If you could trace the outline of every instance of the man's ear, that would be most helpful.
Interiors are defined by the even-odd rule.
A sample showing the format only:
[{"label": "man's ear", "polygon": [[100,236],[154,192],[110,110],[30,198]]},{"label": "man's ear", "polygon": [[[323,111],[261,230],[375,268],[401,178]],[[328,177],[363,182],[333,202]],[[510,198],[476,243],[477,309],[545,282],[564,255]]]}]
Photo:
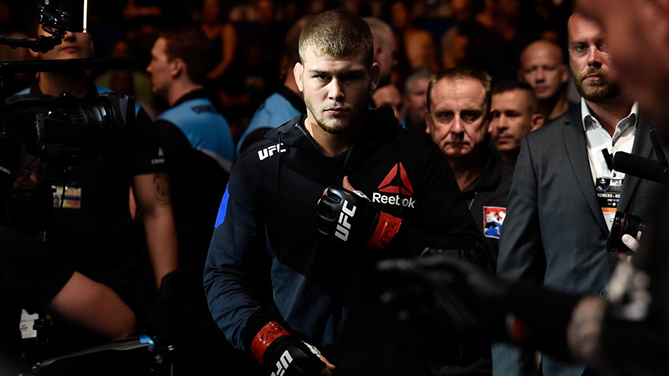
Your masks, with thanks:
[{"label": "man's ear", "polygon": [[530,132],[535,130],[543,126],[545,122],[545,117],[540,113],[535,113],[531,118],[531,125]]},{"label": "man's ear", "polygon": [[170,74],[172,78],[175,78],[186,72],[186,65],[184,61],[180,58],[176,58],[169,62],[170,68]]},{"label": "man's ear", "polygon": [[569,70],[565,64],[561,64],[559,69],[561,70],[561,81],[563,84],[568,82],[569,78]]},{"label": "man's ear", "polygon": [[375,91],[378,85],[380,77],[380,69],[378,63],[374,62],[371,67],[370,72],[371,84],[370,88],[372,92]]},{"label": "man's ear", "polygon": [[297,62],[293,68],[293,72],[296,84],[300,92],[303,92],[303,79],[304,69],[303,65],[299,62]]},{"label": "man's ear", "polygon": [[430,135],[431,133],[432,121],[429,111],[426,109],[424,113],[424,117],[426,126],[425,130],[426,134]]}]

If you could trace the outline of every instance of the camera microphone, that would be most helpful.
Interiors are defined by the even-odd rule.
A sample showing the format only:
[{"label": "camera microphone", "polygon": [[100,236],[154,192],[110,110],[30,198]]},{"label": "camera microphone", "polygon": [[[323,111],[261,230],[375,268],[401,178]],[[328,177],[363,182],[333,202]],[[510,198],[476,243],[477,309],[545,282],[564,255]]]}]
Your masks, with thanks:
[{"label": "camera microphone", "polygon": [[666,166],[656,161],[623,152],[617,152],[613,159],[613,169],[627,174],[666,185],[669,185],[669,166]]}]

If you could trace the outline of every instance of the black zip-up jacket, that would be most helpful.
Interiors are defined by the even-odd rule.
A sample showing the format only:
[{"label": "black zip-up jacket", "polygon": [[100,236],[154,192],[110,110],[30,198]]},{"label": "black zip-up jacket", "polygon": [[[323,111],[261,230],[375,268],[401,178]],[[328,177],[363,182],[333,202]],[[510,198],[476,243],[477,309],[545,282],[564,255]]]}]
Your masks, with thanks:
[{"label": "black zip-up jacket", "polygon": [[[380,258],[409,257],[444,251],[467,257],[482,265],[489,265],[491,257],[463,200],[446,158],[434,144],[401,128],[390,111],[371,110],[361,133],[347,152],[332,158],[324,156],[304,128],[304,114],[269,132],[264,141],[252,145],[241,155],[233,169],[218,217],[204,272],[204,283],[212,316],[233,346],[246,351],[257,331],[270,320],[283,322],[294,335],[299,332],[312,344],[322,349],[337,345],[355,292],[364,284],[370,265]],[[346,248],[337,241],[322,237],[316,230],[315,218],[318,200],[329,185],[340,184],[346,174],[355,188],[365,193],[380,210],[403,219],[400,230],[385,249],[373,252],[363,246]],[[258,292],[268,273],[271,279],[275,308],[269,311]],[[269,271],[261,267],[264,258],[271,264]]]}]

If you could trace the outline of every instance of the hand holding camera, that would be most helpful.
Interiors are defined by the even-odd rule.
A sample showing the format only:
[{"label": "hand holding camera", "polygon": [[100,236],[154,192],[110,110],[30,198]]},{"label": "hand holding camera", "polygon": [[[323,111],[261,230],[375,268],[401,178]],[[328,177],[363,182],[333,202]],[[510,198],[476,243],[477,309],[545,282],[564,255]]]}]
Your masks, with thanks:
[{"label": "hand holding camera", "polygon": [[635,254],[642,236],[647,226],[643,220],[639,217],[625,212],[616,212],[606,246],[608,251],[617,253],[620,259],[624,261],[632,261],[628,258]]}]

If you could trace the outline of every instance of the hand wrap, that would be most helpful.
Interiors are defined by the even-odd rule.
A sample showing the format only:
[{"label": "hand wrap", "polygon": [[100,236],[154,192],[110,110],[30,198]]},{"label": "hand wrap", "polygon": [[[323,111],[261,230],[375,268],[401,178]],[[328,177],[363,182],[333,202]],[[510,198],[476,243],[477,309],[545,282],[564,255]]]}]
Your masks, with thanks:
[{"label": "hand wrap", "polygon": [[277,322],[269,322],[257,333],[251,344],[250,349],[252,356],[266,369],[267,373],[273,376],[277,375],[288,376],[314,376],[319,375],[321,370],[326,367],[325,363],[320,360],[318,352],[316,348],[294,337]]}]

